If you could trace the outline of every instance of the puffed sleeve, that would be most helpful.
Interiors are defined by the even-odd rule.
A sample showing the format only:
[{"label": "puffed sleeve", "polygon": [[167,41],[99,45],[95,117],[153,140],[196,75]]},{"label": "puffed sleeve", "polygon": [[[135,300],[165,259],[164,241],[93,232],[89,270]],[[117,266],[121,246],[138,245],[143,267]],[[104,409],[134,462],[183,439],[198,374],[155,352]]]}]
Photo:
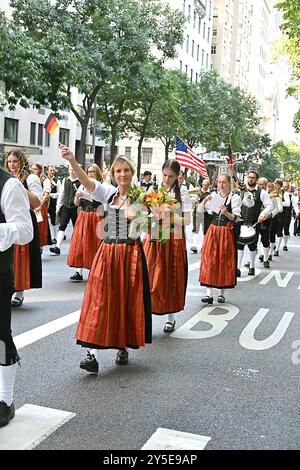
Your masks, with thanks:
[{"label": "puffed sleeve", "polygon": [[37,196],[40,202],[42,201],[43,197],[43,189],[40,180],[36,175],[30,174],[27,179],[27,182],[28,190]]},{"label": "puffed sleeve", "polygon": [[232,214],[238,217],[242,216],[241,215],[241,206],[242,202],[241,201],[241,197],[237,194],[233,194],[231,198],[231,202]]},{"label": "puffed sleeve", "polygon": [[95,187],[94,191],[90,193],[93,199],[96,201],[103,203],[107,203],[111,196],[117,192],[117,188],[113,186],[106,183],[100,183],[99,181],[95,181]]}]

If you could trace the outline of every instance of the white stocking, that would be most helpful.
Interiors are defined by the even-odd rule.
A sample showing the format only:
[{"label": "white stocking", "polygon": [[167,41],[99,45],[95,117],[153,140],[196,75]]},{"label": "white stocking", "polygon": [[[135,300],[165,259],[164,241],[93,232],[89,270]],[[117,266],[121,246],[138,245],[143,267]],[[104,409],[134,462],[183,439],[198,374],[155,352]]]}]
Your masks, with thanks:
[{"label": "white stocking", "polygon": [[14,385],[16,373],[17,363],[14,364],[9,366],[0,366],[0,401],[4,401],[10,407],[13,401],[13,395]]}]

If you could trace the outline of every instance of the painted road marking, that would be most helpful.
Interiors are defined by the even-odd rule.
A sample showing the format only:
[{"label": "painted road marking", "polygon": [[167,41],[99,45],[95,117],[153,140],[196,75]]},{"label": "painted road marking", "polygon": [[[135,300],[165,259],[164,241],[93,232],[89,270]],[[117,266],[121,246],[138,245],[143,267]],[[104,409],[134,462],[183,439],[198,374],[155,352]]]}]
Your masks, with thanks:
[{"label": "painted road marking", "polygon": [[37,341],[61,330],[78,322],[80,314],[80,310],[76,311],[52,321],[14,337],[14,341],[16,346],[18,350]]},{"label": "painted road marking", "polygon": [[163,428],[158,428],[155,432],[145,444],[142,448],[142,450],[203,450],[211,439],[211,437],[194,434]]},{"label": "painted road marking", "polygon": [[15,416],[8,426],[3,427],[0,431],[0,450],[29,450],[34,448],[55,431],[66,423],[71,419],[77,415],[73,413],[29,404],[26,404],[16,411],[16,415]]}]

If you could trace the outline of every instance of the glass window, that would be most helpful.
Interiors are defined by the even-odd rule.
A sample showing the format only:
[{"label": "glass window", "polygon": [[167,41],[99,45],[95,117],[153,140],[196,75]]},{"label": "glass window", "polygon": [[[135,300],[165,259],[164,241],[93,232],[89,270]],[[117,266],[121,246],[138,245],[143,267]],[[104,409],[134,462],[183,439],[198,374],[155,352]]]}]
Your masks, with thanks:
[{"label": "glass window", "polygon": [[216,45],[212,45],[211,49],[211,53],[212,55],[216,54]]},{"label": "glass window", "polygon": [[69,129],[61,128],[59,130],[59,139],[60,143],[65,144],[63,145],[69,146]]},{"label": "glass window", "polygon": [[47,132],[45,132],[45,145],[46,147],[50,147],[50,134]]},{"label": "glass window", "polygon": [[191,51],[192,57],[194,57],[194,50],[195,46],[195,42],[193,39],[192,44],[192,53]]},{"label": "glass window", "polygon": [[43,146],[43,124],[39,124],[38,127],[38,144],[39,146]]},{"label": "glass window", "polygon": [[4,140],[7,141],[17,143],[18,139],[18,120],[13,119],[9,118],[5,118],[4,129]]},{"label": "glass window", "polygon": [[30,131],[30,145],[35,145],[36,143],[36,123],[31,122]]},{"label": "glass window", "polygon": [[153,148],[148,148],[144,147],[143,149],[142,147],[142,164],[151,164],[152,162],[152,160]]},{"label": "glass window", "polygon": [[131,159],[131,147],[125,147],[125,157],[129,159]]}]

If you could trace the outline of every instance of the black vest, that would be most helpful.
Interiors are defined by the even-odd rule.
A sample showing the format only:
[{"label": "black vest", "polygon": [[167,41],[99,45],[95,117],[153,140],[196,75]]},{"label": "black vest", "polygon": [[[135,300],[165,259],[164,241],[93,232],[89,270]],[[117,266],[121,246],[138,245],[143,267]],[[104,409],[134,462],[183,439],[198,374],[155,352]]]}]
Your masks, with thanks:
[{"label": "black vest", "polygon": [[79,179],[72,182],[70,179],[66,179],[64,185],[64,194],[63,205],[68,208],[75,208],[74,199],[76,192],[80,185]]},{"label": "black vest", "polygon": [[241,211],[241,216],[244,221],[243,224],[247,225],[251,225],[257,222],[259,216],[262,208],[262,203],[260,199],[261,192],[261,188],[258,187],[258,189],[254,189],[253,191],[249,191],[253,194],[255,204],[254,205],[254,206],[249,208],[243,205],[242,204]]},{"label": "black vest", "polygon": [[[0,252],[0,273],[9,272],[13,272],[14,254],[14,246],[12,245],[9,249],[3,252]],[[1,202],[1,198],[2,192],[4,185],[11,177],[9,174],[0,168],[0,202]],[[1,203],[0,205],[0,223],[6,223],[6,221],[3,213],[1,210]]]}]

